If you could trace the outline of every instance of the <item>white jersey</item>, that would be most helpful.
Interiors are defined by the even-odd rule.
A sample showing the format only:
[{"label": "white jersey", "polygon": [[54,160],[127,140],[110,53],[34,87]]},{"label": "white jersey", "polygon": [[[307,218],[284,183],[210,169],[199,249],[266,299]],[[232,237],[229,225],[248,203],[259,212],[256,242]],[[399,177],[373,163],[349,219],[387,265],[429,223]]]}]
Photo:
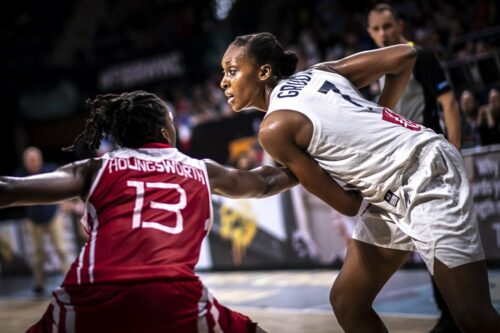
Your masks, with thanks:
[{"label": "white jersey", "polygon": [[360,190],[366,201],[398,214],[404,215],[406,210],[400,183],[405,170],[412,163],[412,158],[427,142],[445,139],[429,129],[408,120],[394,113],[388,109],[366,100],[346,78],[338,74],[314,69],[297,73],[288,79],[280,81],[271,94],[269,109],[266,115],[279,110],[291,110],[299,112],[309,118],[313,125],[313,134],[307,151],[334,179],[354,186]]}]

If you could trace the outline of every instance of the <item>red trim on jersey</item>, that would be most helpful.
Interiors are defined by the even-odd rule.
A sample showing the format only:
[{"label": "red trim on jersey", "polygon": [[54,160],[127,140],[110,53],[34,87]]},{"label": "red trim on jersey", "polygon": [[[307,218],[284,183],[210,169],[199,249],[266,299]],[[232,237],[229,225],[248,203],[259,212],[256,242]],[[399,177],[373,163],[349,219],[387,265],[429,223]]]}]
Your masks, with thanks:
[{"label": "red trim on jersey", "polygon": [[172,146],[166,143],[156,142],[151,142],[153,143],[148,143],[144,144],[141,148],[173,148]]}]

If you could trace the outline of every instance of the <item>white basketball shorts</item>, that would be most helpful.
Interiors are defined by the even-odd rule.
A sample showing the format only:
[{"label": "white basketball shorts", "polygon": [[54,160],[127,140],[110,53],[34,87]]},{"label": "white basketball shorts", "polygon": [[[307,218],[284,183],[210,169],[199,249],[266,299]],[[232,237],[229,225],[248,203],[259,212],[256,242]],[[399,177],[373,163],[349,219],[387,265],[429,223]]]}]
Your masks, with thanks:
[{"label": "white basketball shorts", "polygon": [[415,159],[403,176],[400,193],[404,193],[404,200],[407,208],[404,216],[392,213],[372,205],[364,212],[353,233],[353,238],[360,241],[381,247],[409,251],[418,251],[431,274],[434,272],[434,257],[450,268],[484,259],[484,255],[473,205],[473,200],[469,182],[461,155],[454,147],[443,139],[435,141],[426,145],[415,155]]}]

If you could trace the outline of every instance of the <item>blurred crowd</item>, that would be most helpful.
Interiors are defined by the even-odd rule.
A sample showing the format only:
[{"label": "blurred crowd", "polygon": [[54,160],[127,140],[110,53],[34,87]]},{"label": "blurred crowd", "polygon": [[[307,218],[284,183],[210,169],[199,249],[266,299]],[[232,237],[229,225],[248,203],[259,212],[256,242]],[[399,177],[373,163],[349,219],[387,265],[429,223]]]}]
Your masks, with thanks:
[{"label": "blurred crowd", "polygon": [[464,148],[476,147],[476,146],[500,143],[500,97],[499,90],[494,88],[489,91],[487,104],[480,105],[474,93],[469,90],[464,90],[460,96],[460,108],[462,112],[462,139]]},{"label": "blurred crowd", "polygon": [[[318,62],[338,59],[356,52],[376,48],[366,30],[367,8],[371,8],[378,1],[361,1],[354,4],[338,1],[319,0],[310,2],[296,1],[257,2],[252,4],[236,2],[228,19],[230,27],[216,32],[220,24],[208,28],[210,32],[220,36],[210,49],[221,55],[224,47],[236,34],[257,31],[270,31],[276,34],[287,48],[294,50],[299,56],[298,71]],[[405,35],[417,44],[433,50],[447,69],[446,62],[466,62],[486,54],[495,54],[495,59],[499,58],[500,40],[499,10],[495,1],[399,1],[393,3],[394,8],[398,11],[405,24]],[[454,85],[456,98],[460,100],[463,122],[463,148],[500,143],[500,115],[498,91],[500,84],[500,77],[491,84],[463,89],[463,83]],[[171,100],[182,129],[182,142],[188,142],[191,129],[198,125],[232,115],[221,92],[217,87],[221,75],[213,74],[202,84],[194,84],[190,94],[176,92]],[[375,84],[362,92],[370,98],[376,99],[378,90]],[[238,163],[238,157],[232,156],[229,162]],[[247,155],[254,156],[254,152],[250,151]],[[212,65],[217,68],[218,63]]]},{"label": "blurred crowd", "polygon": [[[1,29],[4,43],[10,46],[2,54],[0,69],[5,75],[7,88],[2,91],[7,96],[17,96],[20,100],[31,88],[30,84],[39,80],[49,81],[53,75],[69,76],[77,90],[78,101],[100,92],[94,78],[87,75],[117,63],[159,54],[174,49],[182,52],[186,70],[182,78],[166,83],[161,81],[142,87],[129,87],[151,90],[168,100],[176,115],[181,149],[189,153],[192,130],[203,124],[234,116],[228,105],[219,86],[220,74],[220,60],[225,48],[236,35],[260,31],[269,31],[277,35],[286,48],[296,51],[299,56],[299,70],[317,62],[338,59],[356,52],[376,48],[366,30],[367,10],[379,2],[372,0],[355,1],[323,0],[306,1],[294,0],[263,1],[222,0],[204,1],[151,0],[144,2],[136,2],[84,0],[68,2],[51,0],[43,2],[29,1],[22,4],[8,4],[13,7],[3,19],[10,29]],[[447,69],[446,63],[461,64],[489,53],[499,69],[500,25],[498,2],[494,0],[431,0],[414,1],[405,0],[391,2],[404,21],[404,34],[417,44],[432,49]],[[485,84],[467,87],[463,82],[454,84],[454,92],[463,112],[464,134],[464,147],[496,143],[499,137],[498,91],[500,81],[491,70],[493,77]],[[222,2],[228,8],[227,17],[218,17],[214,14]],[[376,98],[374,89],[367,89],[364,93],[371,98]],[[83,111],[83,102],[77,105],[78,113]],[[19,103],[12,103],[14,108],[20,108]],[[453,86],[455,77],[450,77]]]},{"label": "blurred crowd", "polygon": [[[470,60],[492,55],[499,67],[500,31],[499,11],[496,1],[407,1],[393,2],[393,7],[397,10],[404,22],[405,34],[412,41],[435,52],[447,72],[453,86],[456,99],[460,101],[463,125],[463,148],[500,143],[500,111],[498,101],[498,88],[500,88],[500,76],[481,85],[467,86],[470,82],[454,82],[455,78],[448,64],[464,64],[468,67]],[[339,59],[356,52],[376,48],[366,30],[367,10],[379,1],[362,1],[350,4],[345,2],[320,0],[307,2],[300,1],[252,2],[252,5],[236,1],[228,20],[229,27],[216,32],[220,24],[207,28],[209,33],[217,33],[219,37],[209,49],[218,51],[206,57],[217,57],[236,34],[257,31],[270,31],[276,34],[286,47],[295,51],[299,56],[298,71],[318,62]],[[232,115],[221,92],[217,87],[220,75],[212,75],[202,84],[194,84],[194,88],[190,88],[191,94],[177,93],[172,100],[182,128],[182,142],[188,142],[191,129],[198,125]],[[379,90],[376,84],[362,91],[368,97],[375,100]],[[238,157],[230,156],[230,163],[238,163]],[[494,72],[498,69],[490,67],[484,71]],[[248,155],[253,156],[254,152],[250,151]],[[219,63],[212,63],[216,68]]]}]

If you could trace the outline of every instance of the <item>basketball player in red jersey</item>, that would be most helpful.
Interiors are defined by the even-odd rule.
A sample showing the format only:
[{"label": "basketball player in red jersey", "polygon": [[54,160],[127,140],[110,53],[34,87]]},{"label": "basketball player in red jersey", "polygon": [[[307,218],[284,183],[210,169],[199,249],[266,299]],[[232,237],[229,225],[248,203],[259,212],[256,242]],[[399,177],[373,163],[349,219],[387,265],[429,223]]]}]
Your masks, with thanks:
[{"label": "basketball player in red jersey", "polygon": [[122,147],[99,158],[78,161],[60,168],[53,172],[24,178],[0,177],[0,207],[19,205],[52,203],[76,197],[86,201],[86,212],[83,219],[89,238],[61,285],[53,294],[52,301],[41,320],[30,328],[28,332],[166,332],[176,333],[207,332],[264,332],[247,317],[220,305],[206,289],[194,272],[203,239],[209,230],[212,220],[210,193],[233,197],[265,197],[279,192],[296,184],[296,179],[288,170],[264,166],[247,172],[224,167],[214,162],[197,160],[183,154],[175,148],[175,131],[171,114],[162,100],[154,94],[139,91],[118,95],[101,95],[88,102],[91,113],[84,130],[75,140],[75,144],[84,139],[93,152],[99,147],[100,139],[109,134]]}]

